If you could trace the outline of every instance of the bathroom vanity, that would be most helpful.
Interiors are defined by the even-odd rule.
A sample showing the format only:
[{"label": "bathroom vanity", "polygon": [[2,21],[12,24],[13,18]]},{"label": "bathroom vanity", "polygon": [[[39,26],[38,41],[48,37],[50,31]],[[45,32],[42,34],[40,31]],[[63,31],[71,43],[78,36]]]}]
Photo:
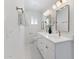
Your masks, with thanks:
[{"label": "bathroom vanity", "polygon": [[74,43],[72,38],[68,37],[60,36],[60,37],[56,35],[58,34],[50,34],[43,32],[39,32],[38,35],[39,35],[36,46],[37,46],[37,47],[44,59],[73,59],[73,55],[74,57],[73,52],[73,45]]}]

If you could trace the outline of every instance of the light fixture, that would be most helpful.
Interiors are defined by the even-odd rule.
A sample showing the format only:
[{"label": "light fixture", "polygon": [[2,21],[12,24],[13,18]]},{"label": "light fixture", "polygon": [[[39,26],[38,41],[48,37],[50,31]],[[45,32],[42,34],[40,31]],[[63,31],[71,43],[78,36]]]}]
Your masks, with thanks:
[{"label": "light fixture", "polygon": [[16,6],[16,11],[17,9],[18,13],[23,13],[24,11],[22,10],[24,9]]},{"label": "light fixture", "polygon": [[68,0],[62,0],[62,3],[64,3],[68,2]]},{"label": "light fixture", "polygon": [[59,1],[62,3],[62,0]]},{"label": "light fixture", "polygon": [[60,0],[61,3],[66,3],[70,0]]},{"label": "light fixture", "polygon": [[52,12],[48,9],[47,11],[42,14],[45,16],[47,16]]},{"label": "light fixture", "polygon": [[58,7],[55,5],[53,5],[52,8],[55,9]]},{"label": "light fixture", "polygon": [[57,7],[59,7],[62,3],[59,1],[56,2]]}]

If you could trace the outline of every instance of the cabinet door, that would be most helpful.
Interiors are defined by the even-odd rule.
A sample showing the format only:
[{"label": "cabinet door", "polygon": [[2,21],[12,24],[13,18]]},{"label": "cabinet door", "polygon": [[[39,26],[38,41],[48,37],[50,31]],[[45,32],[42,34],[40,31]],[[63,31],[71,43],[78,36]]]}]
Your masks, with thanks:
[{"label": "cabinet door", "polygon": [[42,37],[43,38],[38,40],[38,45],[37,45],[41,53],[44,58],[45,59],[55,59],[55,44],[47,39]]},{"label": "cabinet door", "polygon": [[37,46],[39,50],[44,50],[45,41],[43,37],[39,38],[37,42]]},{"label": "cabinet door", "polygon": [[38,40],[38,45],[37,45],[39,50],[44,58],[45,59],[46,59],[47,54],[46,43],[46,39],[42,37],[43,38]]},{"label": "cabinet door", "polygon": [[65,42],[56,44],[56,59],[73,59],[74,58],[73,55],[74,54],[73,51],[74,53],[73,48],[74,50],[73,43],[70,41]]},{"label": "cabinet door", "polygon": [[41,39],[38,39],[37,43],[37,47],[40,51],[41,47]]},{"label": "cabinet door", "polygon": [[45,45],[46,51],[46,59],[55,59],[55,44],[54,43],[49,41],[50,40],[46,40],[46,47]]}]

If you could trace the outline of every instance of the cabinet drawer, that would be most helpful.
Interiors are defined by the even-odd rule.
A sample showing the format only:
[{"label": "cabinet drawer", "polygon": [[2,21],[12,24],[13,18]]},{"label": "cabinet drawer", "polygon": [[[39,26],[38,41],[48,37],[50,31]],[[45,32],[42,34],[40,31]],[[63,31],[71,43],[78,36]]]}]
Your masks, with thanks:
[{"label": "cabinet drawer", "polygon": [[54,58],[52,59],[56,58],[54,57],[55,53],[55,47],[54,43],[46,39],[43,39],[44,43],[44,45],[42,49],[43,49],[42,52],[45,59],[51,59]]}]

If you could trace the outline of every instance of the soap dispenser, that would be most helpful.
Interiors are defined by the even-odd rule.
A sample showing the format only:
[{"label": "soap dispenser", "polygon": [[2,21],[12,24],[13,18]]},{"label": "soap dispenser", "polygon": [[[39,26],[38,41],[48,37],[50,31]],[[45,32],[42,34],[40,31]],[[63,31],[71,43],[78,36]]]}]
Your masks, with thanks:
[{"label": "soap dispenser", "polygon": [[49,30],[48,31],[50,35],[52,32],[51,26],[49,26]]}]

